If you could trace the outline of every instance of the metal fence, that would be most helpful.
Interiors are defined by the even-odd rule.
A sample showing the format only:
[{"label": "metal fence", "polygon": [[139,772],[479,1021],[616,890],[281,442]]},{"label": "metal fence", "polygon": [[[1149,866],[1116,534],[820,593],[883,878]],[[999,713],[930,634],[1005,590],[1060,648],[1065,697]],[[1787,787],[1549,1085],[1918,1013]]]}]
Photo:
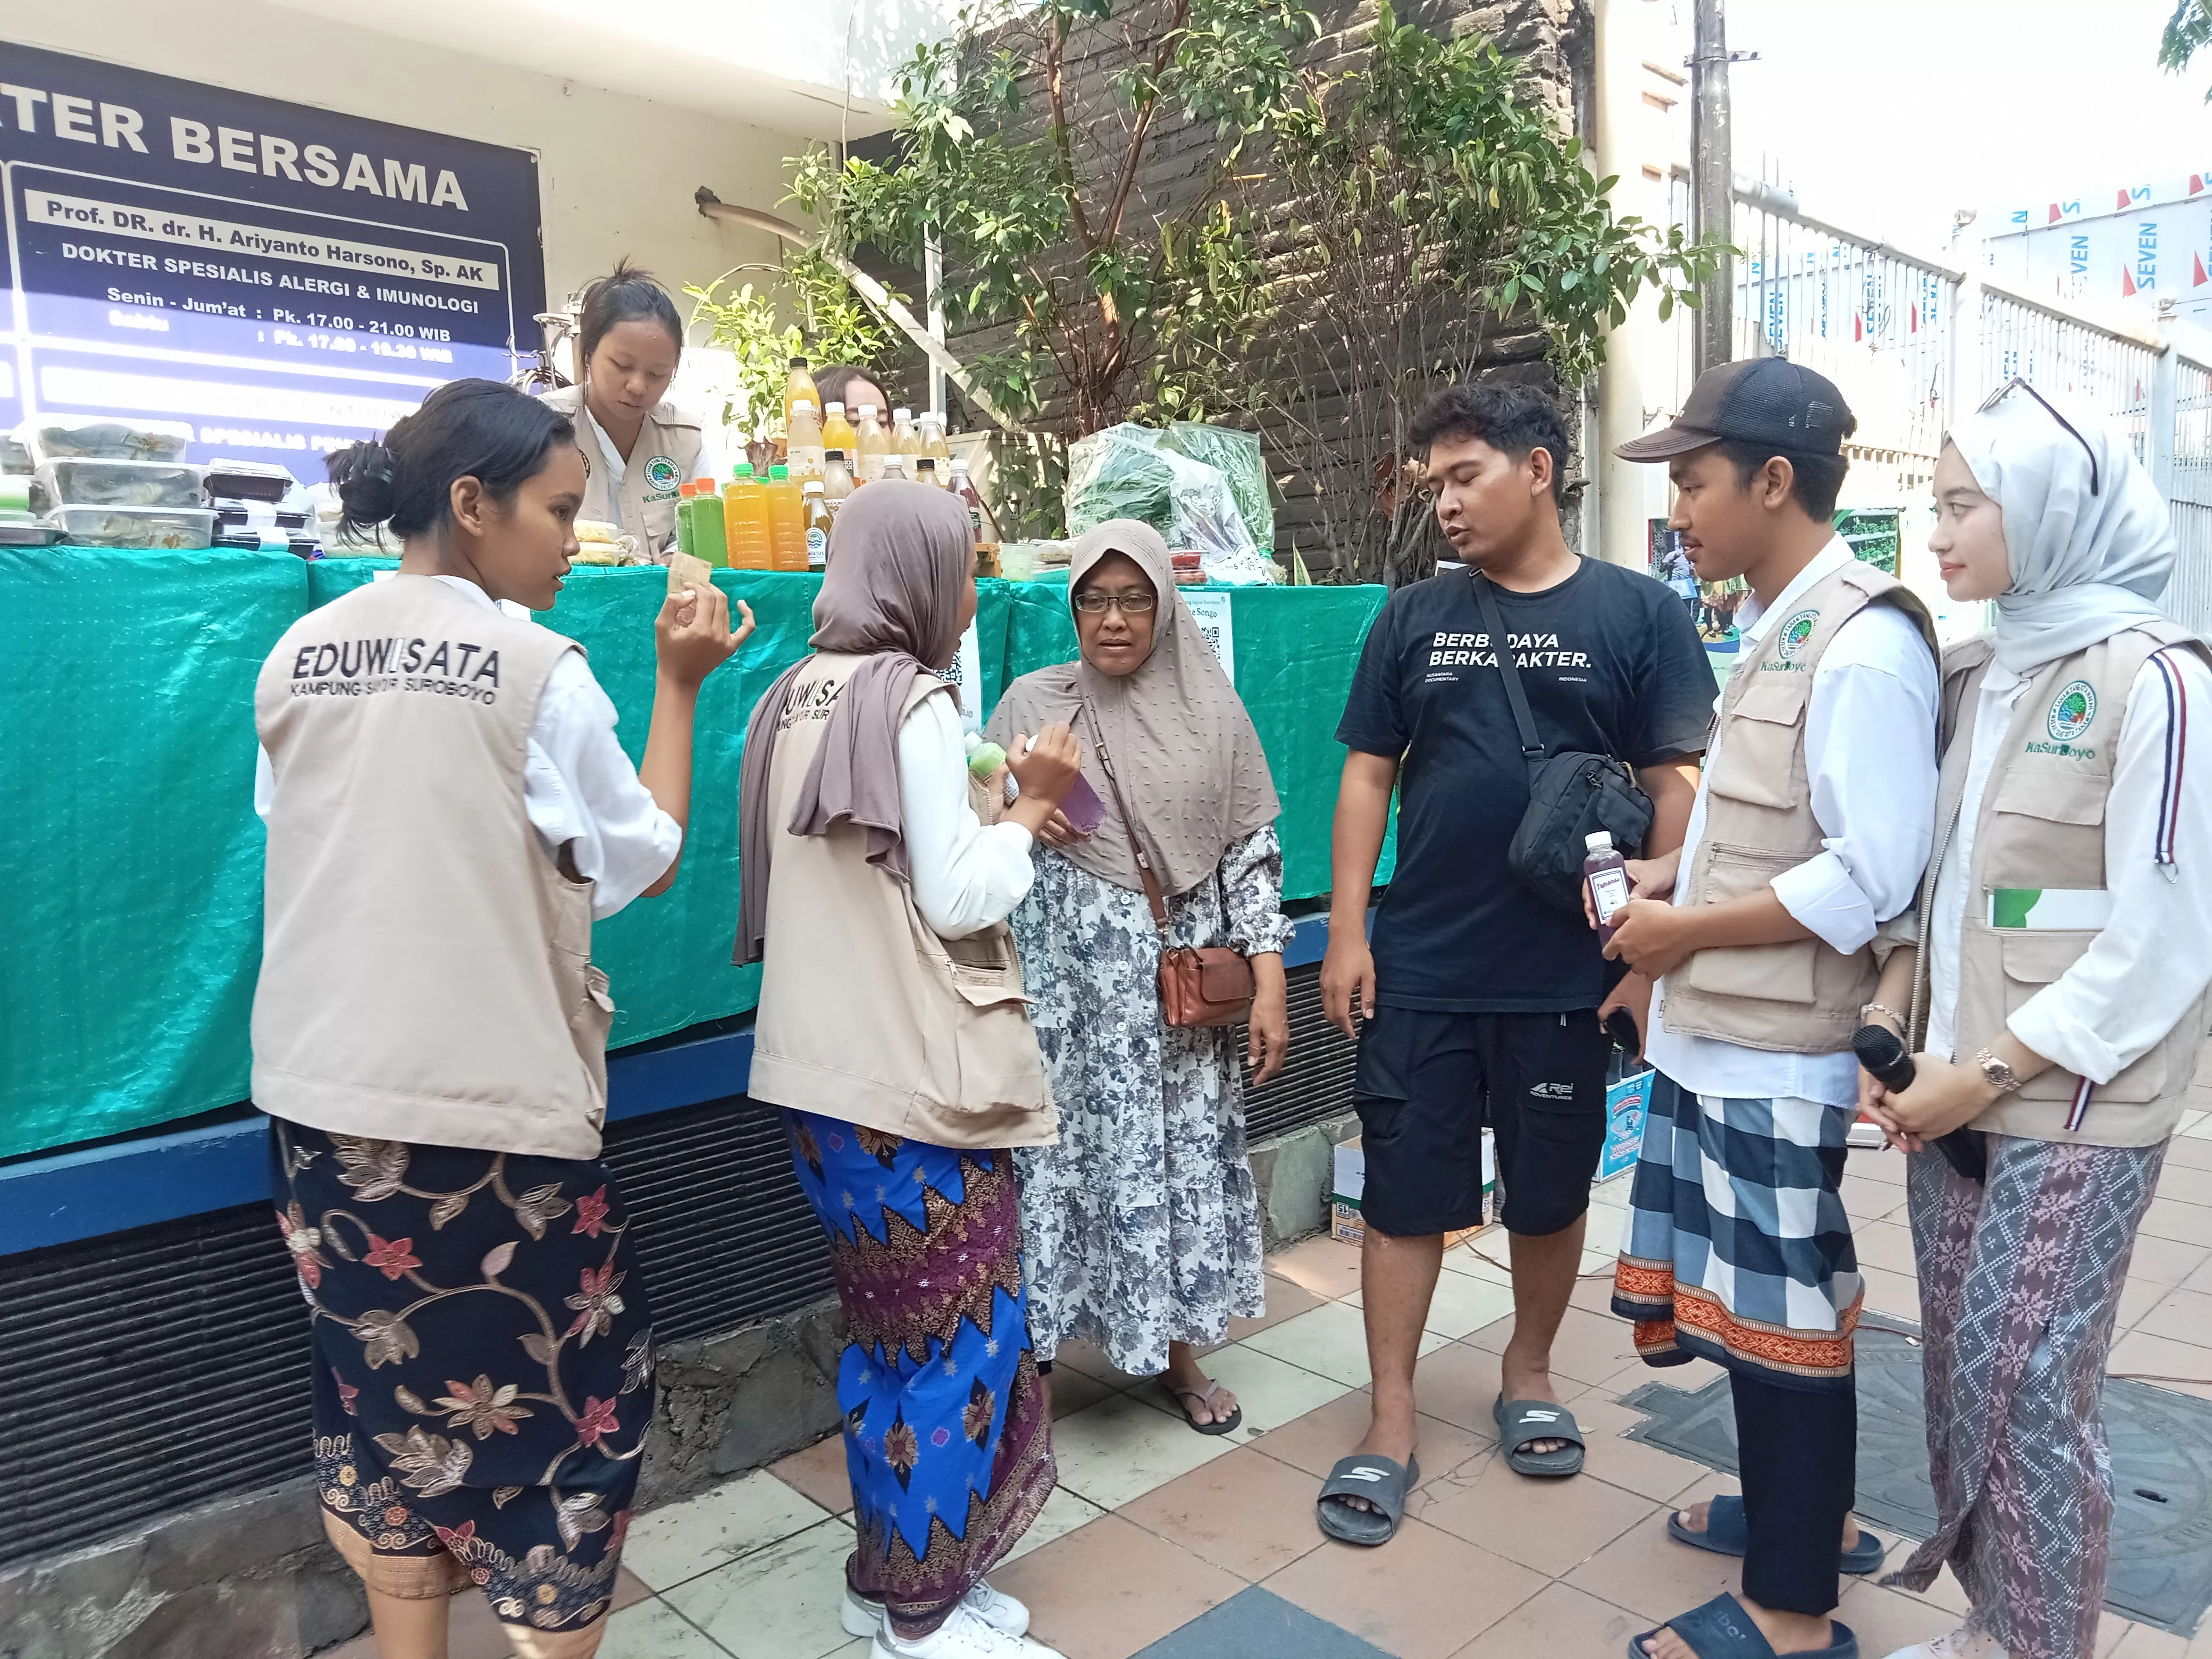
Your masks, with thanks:
[{"label": "metal fence", "polygon": [[[1842,387],[1862,424],[1848,447],[1856,475],[1875,474],[1875,489],[1904,504],[1925,504],[1942,438],[1954,410],[1977,408],[1987,393],[2018,374],[2060,403],[2105,418],[2124,430],[2172,505],[2181,555],[2164,604],[2179,622],[2212,635],[2212,368],[2155,327],[2095,318],[1810,216],[1781,190],[1739,179],[1732,231],[1737,249],[1734,343],[1738,356],[1782,355],[1821,371]],[[1690,330],[1686,318],[1679,331],[1680,367],[1687,371]],[[1687,220],[1686,180],[1671,191],[1679,220]]]}]

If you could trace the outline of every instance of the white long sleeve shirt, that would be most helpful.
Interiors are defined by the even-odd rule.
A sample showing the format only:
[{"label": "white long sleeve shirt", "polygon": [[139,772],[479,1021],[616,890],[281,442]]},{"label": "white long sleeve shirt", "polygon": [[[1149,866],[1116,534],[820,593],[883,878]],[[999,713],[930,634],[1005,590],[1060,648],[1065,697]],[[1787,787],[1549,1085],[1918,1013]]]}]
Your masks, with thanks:
[{"label": "white long sleeve shirt", "polygon": [[[1934,657],[1911,620],[1893,605],[1868,605],[1838,628],[1817,664],[1806,714],[1805,752],[1813,813],[1823,833],[1823,852],[1775,877],[1771,885],[1787,912],[1832,948],[1848,955],[1867,945],[1881,924],[1911,907],[1930,853],[1937,785],[1934,744],[1939,680]],[[1775,1053],[1666,1030],[1663,978],[1656,989],[1646,1057],[1678,1085],[1692,1092],[1741,1098],[1793,1097],[1837,1106],[1856,1103],[1858,1065],[1852,1052],[1812,1055]],[[1794,614],[1806,592],[1851,559],[1848,545],[1837,538],[1765,607],[1747,597],[1736,616],[1741,642],[1738,672],[1753,659],[1772,618]],[[1680,868],[1692,868],[1705,828],[1709,793],[1701,781],[1688,825]],[[1722,730],[1706,762],[1707,775],[1728,734]]]},{"label": "white long sleeve shirt", "polygon": [[1034,879],[1031,835],[1018,823],[982,825],[969,802],[966,751],[957,711],[949,697],[932,695],[910,712],[899,730],[899,758],[903,833],[914,899],[923,921],[943,939],[963,939],[1007,918],[1026,896]]},{"label": "white long sleeve shirt", "polygon": [[[615,915],[659,878],[681,851],[684,831],[653,800],[616,738],[617,712],[580,652],[563,653],[546,678],[527,743],[524,781],[526,811],[546,857],[556,860],[567,844],[575,874],[594,884],[592,907],[596,920]],[[269,755],[258,749],[253,800],[257,813],[266,818],[273,799],[275,780]],[[441,575],[438,579],[487,608],[499,608],[483,590],[463,578]]]},{"label": "white long sleeve shirt", "polygon": [[[2060,978],[2030,998],[2007,1022],[2011,1033],[2031,1050],[2097,1084],[2107,1082],[2164,1038],[2212,978],[2212,672],[2192,652],[2172,651],[2166,656],[2179,669],[2190,718],[2180,719],[2175,863],[2162,868],[2154,862],[2154,843],[2166,781],[2171,714],[2158,665],[2147,662],[2131,688],[2106,811],[2106,862],[2111,918],[2081,957]],[[2027,681],[1993,663],[1981,686],[1961,811],[1938,872],[1930,918],[1928,1052],[1954,1058],[1960,941],[1978,820],[1992,766]]]}]

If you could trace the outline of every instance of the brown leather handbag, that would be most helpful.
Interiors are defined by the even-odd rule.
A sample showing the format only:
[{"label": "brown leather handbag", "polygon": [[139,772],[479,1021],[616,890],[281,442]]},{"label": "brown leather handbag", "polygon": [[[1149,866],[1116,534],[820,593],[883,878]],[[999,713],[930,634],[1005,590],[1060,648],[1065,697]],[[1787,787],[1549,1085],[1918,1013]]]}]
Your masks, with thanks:
[{"label": "brown leather handbag", "polygon": [[1085,706],[1092,733],[1092,744],[1132,846],[1132,851],[1162,946],[1158,980],[1164,1024],[1172,1028],[1190,1029],[1235,1025],[1247,1021],[1255,997],[1255,980],[1249,957],[1228,946],[1178,947],[1170,946],[1170,919],[1161,886],[1122,797],[1096,708],[1086,697]]}]

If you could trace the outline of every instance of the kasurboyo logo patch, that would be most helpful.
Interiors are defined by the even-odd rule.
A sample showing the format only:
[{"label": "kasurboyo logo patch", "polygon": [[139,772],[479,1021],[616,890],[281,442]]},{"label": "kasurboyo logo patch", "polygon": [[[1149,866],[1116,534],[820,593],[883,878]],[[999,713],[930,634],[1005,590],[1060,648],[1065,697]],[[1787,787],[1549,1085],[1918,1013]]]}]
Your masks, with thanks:
[{"label": "kasurboyo logo patch", "polygon": [[1818,609],[1808,609],[1794,615],[1783,625],[1778,641],[1778,653],[1785,661],[1791,659],[1808,641],[1819,619]]},{"label": "kasurboyo logo patch", "polygon": [[2098,702],[2094,687],[2085,680],[2075,679],[2062,688],[2049,710],[2046,725],[2050,738],[2055,742],[2069,744],[2079,739],[2094,723]]},{"label": "kasurboyo logo patch", "polygon": [[656,491],[672,491],[678,488],[680,480],[678,469],[672,458],[664,455],[654,455],[645,464],[644,477],[648,487]]}]

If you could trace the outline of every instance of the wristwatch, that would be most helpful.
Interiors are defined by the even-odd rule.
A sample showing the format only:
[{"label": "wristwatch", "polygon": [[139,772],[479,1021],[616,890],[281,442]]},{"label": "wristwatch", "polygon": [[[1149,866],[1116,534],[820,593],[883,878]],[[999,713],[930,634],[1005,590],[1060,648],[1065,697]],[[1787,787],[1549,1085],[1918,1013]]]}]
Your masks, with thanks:
[{"label": "wristwatch", "polygon": [[1983,1048],[1974,1055],[1972,1063],[1988,1084],[2000,1095],[2014,1092],[2022,1086],[2021,1080],[2014,1073],[2011,1067],[1988,1048]]}]

